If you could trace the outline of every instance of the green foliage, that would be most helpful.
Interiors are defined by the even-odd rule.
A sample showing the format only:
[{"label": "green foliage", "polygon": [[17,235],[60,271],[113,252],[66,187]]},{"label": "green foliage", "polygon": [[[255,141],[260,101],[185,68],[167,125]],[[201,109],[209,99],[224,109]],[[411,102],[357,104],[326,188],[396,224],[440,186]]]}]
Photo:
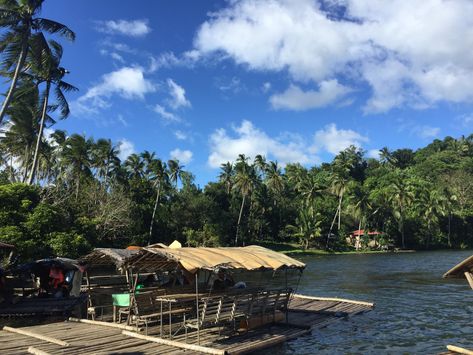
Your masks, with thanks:
[{"label": "green foliage", "polygon": [[90,251],[91,247],[88,241],[81,235],[74,232],[54,232],[49,235],[49,239],[48,244],[52,250],[54,255],[67,256],[72,258],[76,258],[80,256],[85,254]]}]

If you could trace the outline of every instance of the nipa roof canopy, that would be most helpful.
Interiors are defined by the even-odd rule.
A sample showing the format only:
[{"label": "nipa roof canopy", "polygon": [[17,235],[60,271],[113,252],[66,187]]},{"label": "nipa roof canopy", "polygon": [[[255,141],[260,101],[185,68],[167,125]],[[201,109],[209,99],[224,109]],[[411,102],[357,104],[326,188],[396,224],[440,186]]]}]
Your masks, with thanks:
[{"label": "nipa roof canopy", "polygon": [[189,272],[194,273],[201,269],[212,270],[220,268],[253,270],[262,269],[270,269],[275,270],[285,268],[290,268],[301,269],[305,268],[305,264],[283,254],[258,246],[249,246],[245,247],[198,248],[192,248],[188,247],[175,249],[167,248],[157,248],[145,247],[128,260],[128,265],[137,270],[148,271],[167,270],[171,270],[177,267],[178,265]]},{"label": "nipa roof canopy", "polygon": [[473,273],[473,255],[471,256],[455,266],[444,274],[443,276],[444,278],[455,277],[464,277],[464,273],[467,272]]},{"label": "nipa roof canopy", "polygon": [[125,249],[103,248],[95,248],[93,251],[81,259],[83,261],[90,267],[94,267],[107,266],[114,265],[118,269],[122,268],[130,257],[137,254],[140,250],[132,249],[133,250]]}]

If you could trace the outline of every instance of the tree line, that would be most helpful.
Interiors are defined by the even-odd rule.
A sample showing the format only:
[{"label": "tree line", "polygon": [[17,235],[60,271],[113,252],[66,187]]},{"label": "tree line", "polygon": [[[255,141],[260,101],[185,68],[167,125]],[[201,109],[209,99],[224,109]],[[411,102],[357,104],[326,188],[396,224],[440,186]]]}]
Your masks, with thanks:
[{"label": "tree line", "polygon": [[119,146],[105,138],[95,139],[58,130],[46,137],[44,131],[69,115],[66,93],[77,89],[63,80],[68,71],[61,66],[62,46],[54,38],[74,40],[76,34],[65,25],[39,17],[43,0],[0,0],[0,25],[3,29],[0,45],[2,68],[0,72],[10,84],[0,111],[0,241],[18,245],[25,259],[49,255],[78,256],[95,247],[120,247],[178,240],[189,246],[222,246],[292,242],[304,249],[315,248],[334,250],[349,250],[345,237],[355,230],[380,231],[379,243],[404,248],[473,247],[473,136],[436,140],[420,150],[382,148],[378,159],[367,158],[364,151],[352,146],[340,152],[331,162],[311,167],[294,164],[283,166],[260,155],[254,157],[238,156],[235,161],[222,164],[217,179],[200,188],[195,184],[194,175],[176,160],[165,161],[150,151],[130,155],[124,162],[119,159]]}]

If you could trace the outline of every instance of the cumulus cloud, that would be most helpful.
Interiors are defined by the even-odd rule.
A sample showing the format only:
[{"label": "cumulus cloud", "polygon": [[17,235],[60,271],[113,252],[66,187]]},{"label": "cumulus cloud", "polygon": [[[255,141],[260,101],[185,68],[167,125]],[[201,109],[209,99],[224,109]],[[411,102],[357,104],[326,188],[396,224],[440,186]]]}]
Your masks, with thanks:
[{"label": "cumulus cloud", "polygon": [[121,161],[125,161],[130,155],[136,153],[134,145],[135,144],[127,139],[123,138],[118,143],[119,149],[119,153],[118,155]]},{"label": "cumulus cloud", "polygon": [[270,98],[270,102],[273,108],[277,109],[306,110],[308,109],[324,107],[338,101],[351,91],[350,89],[338,83],[334,78],[333,80],[322,81],[319,86],[320,86],[318,91],[313,90],[303,91],[298,86],[292,85],[283,93],[272,95]]},{"label": "cumulus cloud", "polygon": [[193,155],[193,153],[189,150],[182,150],[178,148],[176,148],[170,152],[170,158],[178,160],[180,163],[184,164],[188,164],[192,161]]},{"label": "cumulus cloud", "polygon": [[175,114],[166,110],[166,108],[161,105],[157,104],[156,104],[153,109],[154,111],[155,112],[159,114],[165,121],[172,122],[180,122],[181,120],[181,118]]},{"label": "cumulus cloud", "polygon": [[130,100],[135,99],[144,99],[145,94],[155,91],[155,87],[152,82],[145,78],[143,69],[138,67],[124,67],[102,76],[101,81],[87,90],[85,94],[72,103],[72,112],[96,113],[101,109],[109,108],[111,105],[108,99],[113,95],[118,95],[123,98]]},{"label": "cumulus cloud", "polygon": [[148,24],[148,19],[130,20],[131,21],[119,19],[121,20],[98,21],[97,24],[96,29],[101,32],[109,34],[117,34],[134,37],[141,37],[151,32],[151,29]]},{"label": "cumulus cloud", "polygon": [[222,163],[235,160],[239,154],[244,154],[251,157],[260,154],[284,164],[292,162],[299,162],[302,164],[314,163],[318,161],[318,158],[310,154],[307,149],[307,145],[302,138],[296,135],[286,134],[276,138],[271,138],[268,134],[254,126],[252,122],[245,120],[240,125],[232,128],[233,134],[229,134],[225,129],[221,128],[214,131],[210,137],[210,154],[208,158],[208,165],[213,168],[218,168]]},{"label": "cumulus cloud", "polygon": [[179,140],[186,140],[188,138],[188,134],[187,133],[180,130],[178,130],[174,132],[175,137]]},{"label": "cumulus cloud", "polygon": [[335,155],[352,145],[357,147],[361,147],[363,143],[369,141],[368,137],[362,135],[352,130],[337,129],[336,124],[332,123],[327,125],[322,129],[317,131],[314,136],[314,143],[311,148],[312,151],[317,152],[323,150]]},{"label": "cumulus cloud", "polygon": [[[300,0],[274,0],[266,1],[243,0],[230,2],[228,7],[210,15],[209,19],[200,26],[194,41],[193,58],[211,57],[230,58],[251,70],[270,71],[287,71],[292,81],[320,87],[322,83],[339,78],[348,78],[351,87],[365,87],[368,83],[371,93],[364,107],[366,113],[384,112],[399,107],[426,108],[440,102],[473,103],[473,53],[470,49],[473,44],[473,2],[466,0],[425,0],[421,1],[341,0],[326,1]],[[320,100],[321,89],[298,95],[304,103],[285,105],[298,109],[320,107],[307,103]]]},{"label": "cumulus cloud", "polygon": [[174,110],[178,109],[182,107],[190,107],[191,105],[190,101],[186,98],[185,93],[186,93],[184,88],[179,85],[171,79],[167,79],[167,83],[170,91],[171,98],[172,99],[168,100],[169,106],[173,108]]}]

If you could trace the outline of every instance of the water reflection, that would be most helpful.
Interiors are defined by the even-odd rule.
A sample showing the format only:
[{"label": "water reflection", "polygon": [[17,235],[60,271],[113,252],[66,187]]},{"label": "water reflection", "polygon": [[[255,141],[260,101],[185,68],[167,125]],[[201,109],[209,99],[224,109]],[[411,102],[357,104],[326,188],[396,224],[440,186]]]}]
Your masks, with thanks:
[{"label": "water reflection", "polygon": [[447,343],[473,348],[473,293],[465,280],[442,279],[441,275],[457,263],[471,255],[472,251],[450,252],[434,252],[325,256],[309,257],[301,258],[308,265],[299,288],[300,293],[319,296],[348,298],[376,302],[376,309],[370,313],[332,324],[326,328],[314,331],[311,335],[300,338],[265,352],[265,354],[381,354],[432,354],[445,351]]}]

